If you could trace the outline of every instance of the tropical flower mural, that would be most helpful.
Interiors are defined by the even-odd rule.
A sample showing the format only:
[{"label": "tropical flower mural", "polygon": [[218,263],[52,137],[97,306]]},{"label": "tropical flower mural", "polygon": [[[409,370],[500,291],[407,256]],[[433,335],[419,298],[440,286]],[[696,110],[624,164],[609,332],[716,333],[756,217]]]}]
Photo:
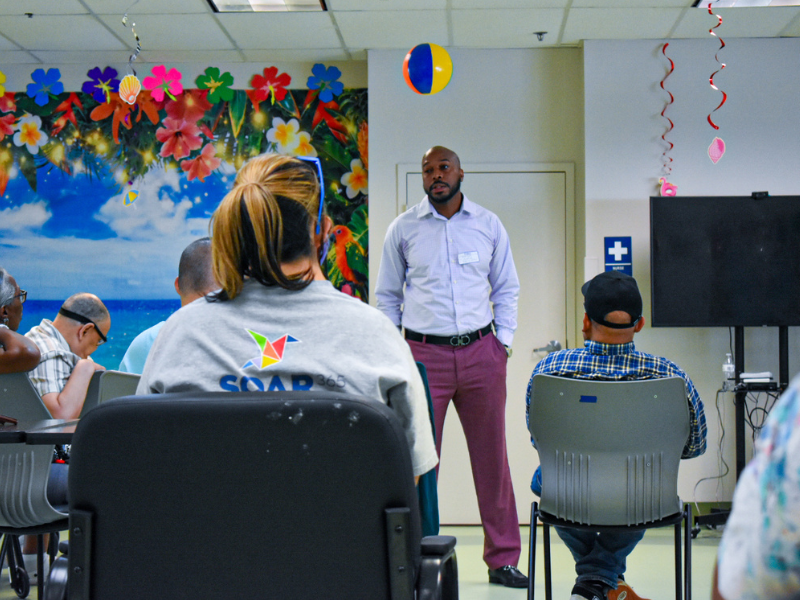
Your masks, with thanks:
[{"label": "tropical flower mural", "polygon": [[[0,72],[0,140],[0,244],[9,243],[22,231],[37,232],[53,241],[62,234],[66,244],[82,238],[77,226],[65,225],[66,216],[80,212],[86,239],[144,240],[173,235],[176,227],[195,237],[207,234],[208,217],[233,181],[235,170],[251,157],[267,152],[319,157],[323,166],[326,212],[335,224],[323,270],[338,289],[367,301],[368,217],[368,134],[366,89],[344,89],[338,68],[315,65],[304,89],[290,89],[291,77],[274,66],[261,69],[236,89],[231,74],[211,66],[194,80],[196,89],[184,89],[179,71],[161,64],[142,79],[142,88],[132,101],[121,87],[119,74],[112,67],[90,69],[80,91],[65,91],[57,69],[36,69],[24,91],[10,91]],[[62,219],[57,229],[52,223],[57,218]]]}]

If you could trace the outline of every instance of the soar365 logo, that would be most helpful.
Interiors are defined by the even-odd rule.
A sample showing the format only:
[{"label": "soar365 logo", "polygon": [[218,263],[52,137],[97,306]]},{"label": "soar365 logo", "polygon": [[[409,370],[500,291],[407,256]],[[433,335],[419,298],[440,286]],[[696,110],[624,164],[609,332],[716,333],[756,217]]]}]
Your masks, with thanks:
[{"label": "soar365 logo", "polygon": [[281,362],[283,359],[286,343],[297,342],[301,341],[287,334],[286,334],[271,342],[266,336],[248,329],[247,331],[251,336],[260,349],[260,355],[249,360],[242,366],[242,369],[252,366],[262,369]]}]

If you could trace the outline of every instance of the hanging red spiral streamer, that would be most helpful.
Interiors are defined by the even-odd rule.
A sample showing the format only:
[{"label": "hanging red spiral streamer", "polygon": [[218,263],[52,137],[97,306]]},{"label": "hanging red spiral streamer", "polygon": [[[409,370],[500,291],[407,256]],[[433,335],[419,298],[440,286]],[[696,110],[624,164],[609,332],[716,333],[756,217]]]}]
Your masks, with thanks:
[{"label": "hanging red spiral streamer", "polygon": [[715,60],[722,66],[710,76],[710,85],[713,89],[722,93],[722,99],[720,103],[708,116],[708,122],[715,130],[719,130],[719,126],[715,124],[710,115],[724,105],[727,99],[727,94],[718,88],[714,83],[714,77],[727,66],[718,59],[718,54],[725,46],[724,40],[713,31],[721,25],[723,20],[720,15],[713,13],[711,7],[712,5],[709,1],[708,8],[709,14],[717,17],[718,23],[708,31],[713,36],[718,38],[721,44],[715,56]]},{"label": "hanging red spiral streamer", "polygon": [[665,103],[664,107],[660,114],[664,118],[668,121],[669,125],[668,129],[662,134],[661,138],[668,146],[662,154],[663,168],[662,172],[666,176],[670,176],[672,169],[671,164],[674,159],[668,153],[674,148],[674,144],[670,141],[666,139],[666,135],[670,133],[674,127],[673,121],[665,115],[666,110],[674,101],[674,97],[672,93],[664,87],[665,82],[674,70],[674,63],[672,59],[666,55],[666,50],[670,43],[665,43],[662,47],[662,53],[669,62],[670,68],[660,83],[661,88],[669,95],[669,101]]}]

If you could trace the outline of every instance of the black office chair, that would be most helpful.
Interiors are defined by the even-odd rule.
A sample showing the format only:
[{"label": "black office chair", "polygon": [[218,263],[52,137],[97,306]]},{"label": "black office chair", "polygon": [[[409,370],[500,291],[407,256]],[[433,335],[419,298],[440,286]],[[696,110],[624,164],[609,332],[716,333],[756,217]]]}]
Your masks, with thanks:
[{"label": "black office chair", "polygon": [[[595,381],[536,375],[531,386],[530,431],[536,441],[542,469],[542,505],[532,502],[529,565],[529,600],[534,596],[537,518],[543,525],[546,600],[552,597],[550,566],[549,526],[561,526],[593,531],[622,531],[674,526],[676,600],[691,600],[691,506],[681,502],[677,492],[678,471],[682,451],[689,434],[689,413],[685,383],[680,377],[633,381]],[[681,530],[683,535],[685,577],[681,572]]]},{"label": "black office chair", "polygon": [[345,395],[306,392],[224,393],[172,394],[119,398],[100,404],[81,419],[73,440],[70,469],[70,531],[68,579],[65,561],[53,567],[48,600],[68,580],[69,600],[185,598],[194,600],[249,597],[285,599],[457,599],[457,570],[453,536],[421,537],[416,493],[406,437],[393,411],[381,402]]}]

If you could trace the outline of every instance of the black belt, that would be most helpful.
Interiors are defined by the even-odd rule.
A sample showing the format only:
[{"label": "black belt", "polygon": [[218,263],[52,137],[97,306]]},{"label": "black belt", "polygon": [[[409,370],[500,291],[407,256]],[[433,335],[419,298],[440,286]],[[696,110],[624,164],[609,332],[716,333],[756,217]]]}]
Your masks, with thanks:
[{"label": "black belt", "polygon": [[473,342],[488,334],[492,331],[491,323],[481,329],[466,334],[447,336],[427,335],[407,329],[405,331],[405,338],[409,340],[425,343],[439,345],[447,345],[455,347],[464,346],[468,345]]}]

